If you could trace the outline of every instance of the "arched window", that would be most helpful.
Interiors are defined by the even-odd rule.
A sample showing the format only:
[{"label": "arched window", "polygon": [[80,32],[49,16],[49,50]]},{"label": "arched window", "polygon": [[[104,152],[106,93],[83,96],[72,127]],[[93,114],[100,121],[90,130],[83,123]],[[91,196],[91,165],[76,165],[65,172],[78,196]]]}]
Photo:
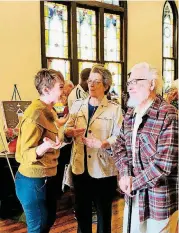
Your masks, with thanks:
[{"label": "arched window", "polygon": [[163,27],[163,73],[163,79],[164,83],[163,88],[163,93],[164,93],[171,87],[172,81],[178,78],[178,14],[176,5],[174,1],[166,1],[164,5],[163,14],[163,23],[162,21]]},{"label": "arched window", "polygon": [[111,71],[113,78],[112,92],[121,98],[121,92],[125,89],[124,84],[127,77],[127,1],[109,0],[100,0],[98,1],[41,1],[41,37],[42,59],[42,67],[52,68],[61,71],[66,79],[71,79],[75,85],[79,82],[79,75],[82,69],[89,67],[96,63],[102,63]]}]

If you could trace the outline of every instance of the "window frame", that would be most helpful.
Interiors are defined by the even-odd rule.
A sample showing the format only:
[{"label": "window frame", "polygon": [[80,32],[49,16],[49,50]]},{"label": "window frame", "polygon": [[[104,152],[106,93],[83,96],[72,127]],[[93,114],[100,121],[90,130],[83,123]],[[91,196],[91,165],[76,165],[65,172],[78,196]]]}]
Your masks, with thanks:
[{"label": "window frame", "polygon": [[[164,63],[166,59],[168,59],[174,61],[174,80],[178,79],[178,11],[176,5],[177,4],[173,1],[168,0],[166,1],[165,2],[163,7],[162,22],[162,77],[164,81],[164,75],[163,77],[164,71]],[[170,5],[172,10],[173,16],[173,57],[164,57],[164,23],[164,14],[165,8],[167,1]],[[163,93],[163,88],[162,91]]]},{"label": "window frame", "polygon": [[[85,62],[85,61],[105,64],[105,62],[109,62],[104,60],[104,13],[120,14],[121,20],[120,54],[120,61],[108,61],[122,64],[121,65],[121,89],[122,87],[121,93],[126,91],[125,83],[127,80],[127,24],[128,26],[127,17],[127,1],[122,1],[124,2],[119,1],[119,6],[110,4],[102,2],[94,1],[48,1],[51,2],[66,5],[68,9],[68,47],[69,45],[68,54],[68,59],[60,58],[57,59],[67,60],[70,61],[70,80],[75,84],[79,84],[78,63],[81,61]],[[76,11],[77,7],[91,9],[96,11],[96,28],[97,32],[96,37],[96,61],[90,60],[78,59],[77,36],[77,24],[72,22],[76,21]],[[47,68],[47,59],[50,59],[50,57],[46,57],[45,46],[45,33],[44,10],[44,1],[40,1],[40,11],[41,33],[41,59],[43,68]]]}]

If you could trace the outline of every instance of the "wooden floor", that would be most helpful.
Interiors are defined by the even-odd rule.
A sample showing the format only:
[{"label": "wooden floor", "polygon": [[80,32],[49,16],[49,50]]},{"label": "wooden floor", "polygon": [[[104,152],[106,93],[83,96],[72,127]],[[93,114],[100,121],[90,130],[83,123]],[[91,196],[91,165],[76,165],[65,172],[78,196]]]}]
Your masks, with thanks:
[{"label": "wooden floor", "polygon": [[[61,211],[57,213],[57,220],[56,220],[54,225],[51,230],[50,233],[76,233],[77,225],[77,223],[75,219],[74,220],[74,215],[72,209],[64,211]],[[123,215],[124,201],[123,199],[119,199],[113,202],[113,207],[112,226],[112,233],[122,233],[122,225]],[[12,220],[0,220],[0,233],[26,233],[27,231],[26,227],[24,223],[18,222],[18,223]],[[93,224],[93,233],[96,233],[96,224]]]}]

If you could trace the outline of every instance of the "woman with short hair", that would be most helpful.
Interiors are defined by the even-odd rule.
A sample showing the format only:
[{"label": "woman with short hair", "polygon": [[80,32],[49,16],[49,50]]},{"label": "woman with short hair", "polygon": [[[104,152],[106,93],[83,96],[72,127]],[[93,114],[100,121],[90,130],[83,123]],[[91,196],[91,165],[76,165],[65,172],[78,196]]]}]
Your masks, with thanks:
[{"label": "woman with short hair", "polygon": [[60,100],[63,95],[64,81],[63,75],[61,73],[51,69],[42,69],[35,75],[35,86],[40,96],[37,100],[33,101],[29,107],[26,110],[21,121],[15,157],[20,164],[15,179],[15,187],[17,196],[24,210],[28,229],[28,233],[48,233],[56,218],[56,189],[55,176],[57,172],[57,168],[59,153],[59,149],[61,144],[58,138],[58,131],[54,122],[54,113],[52,113],[52,106]]},{"label": "woman with short hair", "polygon": [[69,118],[66,124],[65,131],[65,136],[73,138],[73,145],[71,162],[72,168],[74,187],[76,206],[75,211],[78,223],[78,233],[92,233],[92,202],[94,202],[97,212],[98,223],[97,232],[100,233],[111,233],[112,202],[117,185],[117,172],[111,154],[111,147],[116,139],[116,135],[118,135],[122,119],[121,106],[107,99],[106,95],[112,83],[112,76],[110,72],[101,65],[93,65],[88,81],[89,97],[84,100],[77,100],[72,106]]}]

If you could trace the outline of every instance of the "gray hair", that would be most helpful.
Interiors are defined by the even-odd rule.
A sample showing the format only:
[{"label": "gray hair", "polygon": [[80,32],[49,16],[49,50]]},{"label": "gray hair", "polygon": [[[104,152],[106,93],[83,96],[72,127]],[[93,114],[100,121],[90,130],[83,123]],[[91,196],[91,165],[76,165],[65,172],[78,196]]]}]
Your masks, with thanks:
[{"label": "gray hair", "polygon": [[102,76],[102,80],[104,87],[109,87],[107,91],[104,93],[107,94],[108,90],[109,92],[110,87],[112,84],[112,76],[111,72],[107,69],[101,64],[96,64],[94,65],[93,66],[91,70],[91,73],[97,73],[101,75]]},{"label": "gray hair", "polygon": [[158,70],[156,68],[152,68],[152,66],[146,62],[142,62],[140,63],[139,63],[133,66],[130,72],[132,73],[133,72],[137,70],[143,70],[143,72],[141,72],[141,77],[139,78],[145,78],[149,80],[154,80],[154,84],[155,86],[154,91],[157,93],[161,93],[162,88],[163,84],[162,78],[159,74]]}]

